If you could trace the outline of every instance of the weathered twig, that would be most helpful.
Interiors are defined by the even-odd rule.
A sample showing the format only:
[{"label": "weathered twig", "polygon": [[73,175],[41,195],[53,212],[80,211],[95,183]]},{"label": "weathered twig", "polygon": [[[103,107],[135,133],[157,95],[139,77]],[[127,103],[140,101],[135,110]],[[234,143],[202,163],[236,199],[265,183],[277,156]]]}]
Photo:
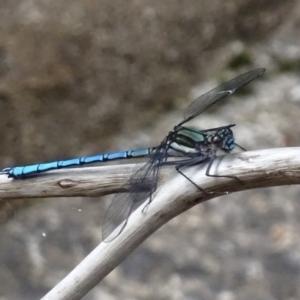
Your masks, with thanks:
[{"label": "weathered twig", "polygon": [[0,199],[27,198],[63,197],[88,196],[102,196],[123,191],[124,191],[124,186],[132,172],[135,165],[114,165],[112,166],[89,167],[81,168],[63,169],[40,174],[29,179],[17,180],[7,177],[7,175],[0,175]]},{"label": "weathered twig", "polygon": [[[237,176],[241,181],[227,177],[220,178],[206,177],[205,172],[205,164],[184,170],[186,174],[204,190],[216,193],[209,195],[204,195],[182,176],[177,175],[159,188],[152,203],[147,208],[146,213],[142,212],[143,205],[133,213],[125,229],[119,237],[109,243],[102,243],[82,261],[79,265],[45,296],[42,300],[69,300],[80,299],[96,285],[150,235],[169,220],[197,204],[215,197],[220,196],[220,192],[227,193],[261,187],[296,184],[300,184],[300,148],[282,148],[248,152],[227,155],[219,158],[215,161],[211,170],[210,174]],[[21,197],[23,192],[25,197],[60,196],[65,196],[105,194],[122,190],[121,186],[126,182],[132,170],[132,166],[119,166],[103,167],[65,171],[26,181],[0,183],[0,198],[7,198]],[[38,192],[43,191],[44,195],[39,195],[26,189],[27,182],[33,190],[32,182],[36,182],[34,186]],[[168,174],[163,173],[162,177],[165,178]],[[65,187],[61,188],[62,180]],[[38,188],[41,184],[44,188]]]}]

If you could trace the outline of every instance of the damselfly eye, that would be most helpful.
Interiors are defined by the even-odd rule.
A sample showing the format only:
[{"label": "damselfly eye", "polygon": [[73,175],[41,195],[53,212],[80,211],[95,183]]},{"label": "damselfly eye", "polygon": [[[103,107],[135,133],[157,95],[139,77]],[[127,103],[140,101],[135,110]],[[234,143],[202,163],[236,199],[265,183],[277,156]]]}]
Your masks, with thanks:
[{"label": "damselfly eye", "polygon": [[219,136],[214,136],[212,140],[212,141],[216,146],[217,144],[217,146],[222,144],[222,138]]}]

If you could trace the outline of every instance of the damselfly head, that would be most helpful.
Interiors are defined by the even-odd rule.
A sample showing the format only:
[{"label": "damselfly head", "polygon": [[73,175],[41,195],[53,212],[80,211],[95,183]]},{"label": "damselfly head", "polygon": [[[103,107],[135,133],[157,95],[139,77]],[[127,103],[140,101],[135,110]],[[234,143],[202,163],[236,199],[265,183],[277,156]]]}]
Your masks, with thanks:
[{"label": "damselfly head", "polygon": [[224,128],[223,128],[215,132],[211,138],[211,143],[218,149],[220,149],[228,153],[232,151],[235,147],[235,145],[233,133],[229,126]]}]

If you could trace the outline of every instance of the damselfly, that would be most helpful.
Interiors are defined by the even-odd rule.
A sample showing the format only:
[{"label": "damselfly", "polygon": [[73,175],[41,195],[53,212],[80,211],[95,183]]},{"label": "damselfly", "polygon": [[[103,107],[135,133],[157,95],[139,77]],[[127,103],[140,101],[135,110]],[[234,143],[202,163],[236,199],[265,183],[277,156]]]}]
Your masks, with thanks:
[{"label": "damselfly", "polygon": [[[159,146],[137,150],[133,150],[104,154],[38,164],[8,168],[3,169],[1,173],[6,175],[15,179],[25,179],[52,170],[89,164],[116,160],[143,157],[150,157],[145,165],[134,173],[130,178],[126,186],[128,193],[120,193],[115,196],[105,215],[102,231],[104,241],[109,242],[118,236],[123,230],[132,211],[147,199],[149,199],[148,205],[151,201],[153,194],[157,188],[159,172],[161,167],[166,164],[174,164],[177,171],[204,193],[207,193],[202,188],[198,186],[182,172],[182,168],[205,162],[208,162],[206,173],[207,176],[216,176],[209,173],[211,167],[216,156],[216,151],[219,149],[227,153],[232,151],[236,145],[231,127],[235,125],[224,126],[205,130],[199,130],[189,127],[183,125],[208,109],[218,101],[234,93],[235,90],[247,84],[262,74],[266,69],[257,69],[241,75],[219,86],[199,97],[190,104],[185,113],[184,119],[169,132]],[[182,157],[183,160],[169,161],[168,158],[178,158]]]}]

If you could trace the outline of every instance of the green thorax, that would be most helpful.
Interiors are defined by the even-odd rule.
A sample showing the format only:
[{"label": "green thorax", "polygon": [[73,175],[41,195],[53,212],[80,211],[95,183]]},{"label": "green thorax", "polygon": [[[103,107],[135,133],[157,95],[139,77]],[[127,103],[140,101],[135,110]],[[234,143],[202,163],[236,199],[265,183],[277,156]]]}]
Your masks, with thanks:
[{"label": "green thorax", "polygon": [[209,134],[200,131],[192,127],[184,127],[174,133],[173,139],[170,144],[170,147],[167,153],[171,156],[175,156],[196,155],[204,151],[207,151],[209,147]]},{"label": "green thorax", "polygon": [[191,148],[195,148],[195,145],[199,143],[207,141],[209,135],[200,131],[193,127],[185,127],[188,129],[182,129],[178,131],[174,142],[175,142],[180,145]]}]

